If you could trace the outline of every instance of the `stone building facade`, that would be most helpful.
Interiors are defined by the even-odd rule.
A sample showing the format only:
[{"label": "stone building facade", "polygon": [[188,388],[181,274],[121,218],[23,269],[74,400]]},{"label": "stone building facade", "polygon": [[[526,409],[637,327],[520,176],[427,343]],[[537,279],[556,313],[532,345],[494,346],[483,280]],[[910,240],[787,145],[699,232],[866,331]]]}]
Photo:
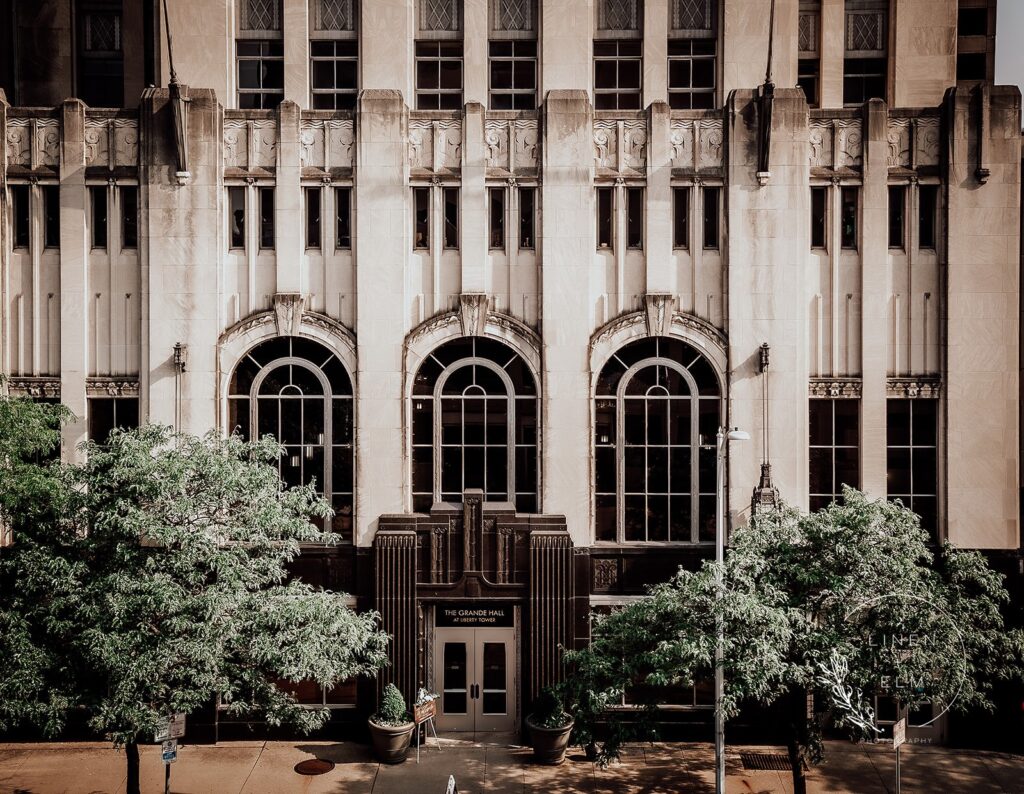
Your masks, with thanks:
[{"label": "stone building facade", "polygon": [[[379,610],[394,639],[389,679],[442,692],[442,727],[483,731],[515,728],[538,688],[560,676],[559,647],[586,642],[589,611],[620,603],[713,553],[717,509],[733,527],[764,501],[817,509],[852,484],[877,497],[898,496],[917,510],[933,536],[1019,564],[1019,448],[1020,92],[992,84],[995,0],[776,0],[675,0],[173,0],[166,20],[160,2],[0,0],[0,62],[2,366],[10,393],[63,400],[79,418],[64,429],[63,456],[75,459],[81,441],[142,420],[196,432],[274,433],[288,448],[280,466],[286,482],[314,480],[334,506],[341,547],[306,549],[296,572]],[[725,425],[751,434],[729,448],[720,504],[714,434]],[[303,699],[344,708],[360,705],[353,687],[326,693],[300,687]],[[708,707],[706,688],[672,694],[681,710]]]}]

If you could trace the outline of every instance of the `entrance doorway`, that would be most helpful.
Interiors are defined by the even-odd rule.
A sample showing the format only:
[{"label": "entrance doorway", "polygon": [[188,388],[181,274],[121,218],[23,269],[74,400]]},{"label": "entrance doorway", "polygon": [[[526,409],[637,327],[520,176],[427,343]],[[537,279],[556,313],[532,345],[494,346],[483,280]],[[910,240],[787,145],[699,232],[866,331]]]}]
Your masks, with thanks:
[{"label": "entrance doorway", "polygon": [[513,628],[471,628],[456,627],[435,629],[434,650],[435,690],[440,694],[437,716],[438,729],[444,731],[510,732],[515,730],[517,696],[515,674],[515,640]]}]

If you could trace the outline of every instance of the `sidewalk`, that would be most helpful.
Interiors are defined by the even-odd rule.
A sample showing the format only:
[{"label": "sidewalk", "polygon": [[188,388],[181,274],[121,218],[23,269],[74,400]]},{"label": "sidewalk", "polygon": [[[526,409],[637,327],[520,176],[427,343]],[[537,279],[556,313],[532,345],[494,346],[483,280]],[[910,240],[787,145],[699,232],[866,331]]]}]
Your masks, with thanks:
[{"label": "sidewalk", "polygon": [[[713,747],[708,744],[676,744],[634,745],[623,755],[623,763],[599,770],[575,749],[561,767],[541,767],[530,763],[530,750],[520,746],[442,738],[442,749],[424,747],[417,766],[414,749],[407,763],[392,767],[376,764],[368,747],[351,743],[243,742],[180,747],[178,760],[171,768],[171,790],[179,794],[283,794],[287,792],[347,794],[444,794],[449,774],[454,774],[461,794],[542,794],[653,794],[657,792],[688,792],[713,794]],[[118,792],[124,791],[125,755],[102,743],[57,744],[0,744],[0,793],[39,794]],[[1024,794],[1024,756],[907,745],[902,749],[902,792],[961,792],[973,794]],[[809,791],[819,794],[884,794],[895,790],[895,757],[891,748],[828,742],[826,764],[811,771]],[[744,768],[742,755],[749,752],[761,758],[783,752],[779,747],[732,747],[728,747],[728,792],[738,794],[767,794],[792,792],[789,771],[757,771]],[[142,792],[163,792],[163,768],[156,745],[141,748]],[[336,762],[334,770],[314,778],[294,773],[295,763],[315,757]]]}]

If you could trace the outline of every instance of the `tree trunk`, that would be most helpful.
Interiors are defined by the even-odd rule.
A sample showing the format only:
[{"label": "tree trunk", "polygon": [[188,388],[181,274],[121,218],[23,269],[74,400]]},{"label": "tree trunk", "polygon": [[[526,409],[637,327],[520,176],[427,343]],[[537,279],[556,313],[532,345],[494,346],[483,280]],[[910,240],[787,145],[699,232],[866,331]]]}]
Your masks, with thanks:
[{"label": "tree trunk", "polygon": [[140,762],[138,744],[135,742],[130,742],[125,745],[125,749],[127,761],[127,771],[126,794],[140,794]]},{"label": "tree trunk", "polygon": [[792,773],[794,794],[807,794],[807,785],[804,767],[803,756],[803,748],[797,740],[794,732],[791,736],[788,745],[788,752]]},{"label": "tree trunk", "polygon": [[807,691],[801,688],[790,691],[790,736],[787,747],[792,774],[794,794],[807,794],[807,783],[805,771],[805,757],[808,749],[809,735],[807,720]]}]

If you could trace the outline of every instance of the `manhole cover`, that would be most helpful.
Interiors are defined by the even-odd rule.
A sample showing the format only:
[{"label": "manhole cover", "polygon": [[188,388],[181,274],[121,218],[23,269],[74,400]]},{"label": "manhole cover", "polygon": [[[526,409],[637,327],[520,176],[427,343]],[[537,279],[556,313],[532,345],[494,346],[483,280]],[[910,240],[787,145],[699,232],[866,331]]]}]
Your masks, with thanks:
[{"label": "manhole cover", "polygon": [[741,753],[740,757],[744,768],[750,770],[763,770],[788,771],[791,769],[788,756],[777,754],[753,753]]},{"label": "manhole cover", "polygon": [[312,776],[324,774],[334,769],[335,765],[333,762],[321,759],[308,759],[295,765],[294,770],[299,774]]}]

